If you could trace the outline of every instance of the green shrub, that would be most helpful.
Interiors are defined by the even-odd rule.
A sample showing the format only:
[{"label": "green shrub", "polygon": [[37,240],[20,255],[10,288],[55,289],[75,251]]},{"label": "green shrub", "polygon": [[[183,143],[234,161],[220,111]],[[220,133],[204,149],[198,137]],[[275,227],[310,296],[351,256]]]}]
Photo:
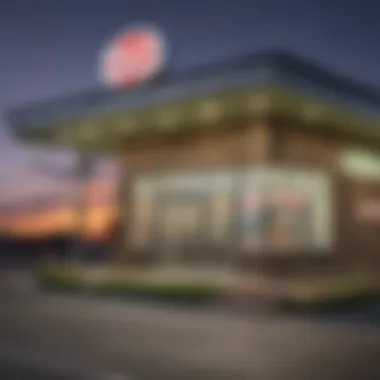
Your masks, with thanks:
[{"label": "green shrub", "polygon": [[54,265],[51,264],[43,266],[39,271],[38,276],[38,285],[45,290],[63,292],[73,292],[78,291],[84,288],[84,284],[80,276],[75,273],[75,271],[67,267]]},{"label": "green shrub", "polygon": [[171,283],[165,284],[136,283],[124,281],[108,281],[97,286],[94,290],[96,294],[104,295],[132,297],[133,298],[157,300],[180,302],[207,302],[215,300],[218,298],[218,290],[212,286],[204,285],[180,284]]},{"label": "green shrub", "polygon": [[205,284],[182,284],[176,283],[156,284],[127,280],[119,280],[109,279],[98,282],[91,285],[87,285],[79,273],[72,268],[61,265],[49,265],[41,268],[38,275],[38,282],[41,288],[49,291],[62,292],[73,292],[85,290],[89,294],[97,296],[112,296],[166,301],[177,302],[183,302],[206,303],[214,300],[219,296],[219,292],[215,287]]},{"label": "green shrub", "polygon": [[380,289],[361,289],[359,290],[354,290],[333,296],[327,297],[322,297],[319,299],[303,301],[292,299],[285,299],[280,302],[282,308],[290,311],[323,312],[336,312],[359,309],[380,302]]}]

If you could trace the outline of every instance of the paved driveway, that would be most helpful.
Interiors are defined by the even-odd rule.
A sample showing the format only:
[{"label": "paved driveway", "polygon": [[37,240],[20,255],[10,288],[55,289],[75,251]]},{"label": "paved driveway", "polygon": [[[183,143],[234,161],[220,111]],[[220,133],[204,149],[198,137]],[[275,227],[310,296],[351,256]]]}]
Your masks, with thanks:
[{"label": "paved driveway", "polygon": [[345,379],[380,378],[380,328],[373,324],[332,321],[320,321],[286,317],[259,315],[229,315],[211,311],[169,309],[163,307],[90,300],[83,298],[30,296],[28,297],[0,297],[0,357],[13,362],[22,361],[40,368],[46,365],[60,369],[68,368],[77,369],[77,373],[121,373],[137,379],[251,379],[282,380]]}]

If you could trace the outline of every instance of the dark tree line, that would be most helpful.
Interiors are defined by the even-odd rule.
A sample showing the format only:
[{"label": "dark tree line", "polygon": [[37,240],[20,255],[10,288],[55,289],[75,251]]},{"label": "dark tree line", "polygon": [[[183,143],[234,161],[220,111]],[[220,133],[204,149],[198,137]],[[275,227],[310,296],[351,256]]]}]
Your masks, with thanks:
[{"label": "dark tree line", "polygon": [[91,259],[105,259],[119,242],[121,230],[119,220],[115,219],[109,226],[104,235],[100,240],[92,240],[86,239],[79,234],[71,233],[59,233],[47,236],[31,237],[16,236],[4,233],[0,235],[0,262],[8,260],[25,260],[30,261],[42,259],[48,257],[53,257],[61,259],[70,258],[74,251],[74,246],[79,244],[81,250],[85,253],[84,257]]}]

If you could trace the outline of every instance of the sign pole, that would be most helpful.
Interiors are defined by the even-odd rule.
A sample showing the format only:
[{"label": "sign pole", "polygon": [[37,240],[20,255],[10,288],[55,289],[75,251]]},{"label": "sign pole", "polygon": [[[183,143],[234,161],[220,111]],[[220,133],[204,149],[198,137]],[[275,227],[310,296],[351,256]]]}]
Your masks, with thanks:
[{"label": "sign pole", "polygon": [[85,242],[87,222],[87,181],[91,173],[93,162],[93,158],[86,155],[79,154],[74,177],[74,214],[75,220],[74,235],[72,249],[70,256],[75,264],[80,265],[85,260],[86,246]]}]

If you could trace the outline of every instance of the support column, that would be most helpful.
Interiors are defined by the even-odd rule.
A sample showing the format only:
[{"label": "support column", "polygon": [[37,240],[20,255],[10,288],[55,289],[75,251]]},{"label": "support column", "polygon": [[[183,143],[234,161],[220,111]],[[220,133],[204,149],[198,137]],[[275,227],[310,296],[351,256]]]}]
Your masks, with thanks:
[{"label": "support column", "polygon": [[71,257],[74,263],[81,264],[85,258],[87,249],[86,242],[88,207],[87,201],[88,189],[88,184],[93,166],[94,162],[93,157],[80,154],[78,158],[78,162],[75,175],[74,176],[75,185],[74,193],[75,199],[74,212],[75,224],[74,239],[71,253]]},{"label": "support column", "polygon": [[115,259],[117,262],[121,262],[125,261],[128,249],[129,227],[128,227],[130,216],[131,209],[130,205],[131,189],[131,173],[129,173],[128,168],[126,164],[124,155],[122,155],[119,160],[121,168],[120,168],[118,196],[118,210],[116,218],[116,231],[116,237],[113,248],[115,251]]},{"label": "support column", "polygon": [[263,164],[272,160],[273,154],[274,143],[273,132],[269,124],[262,122],[261,123],[253,124],[246,132],[244,143],[244,153],[246,157],[246,163]]}]

